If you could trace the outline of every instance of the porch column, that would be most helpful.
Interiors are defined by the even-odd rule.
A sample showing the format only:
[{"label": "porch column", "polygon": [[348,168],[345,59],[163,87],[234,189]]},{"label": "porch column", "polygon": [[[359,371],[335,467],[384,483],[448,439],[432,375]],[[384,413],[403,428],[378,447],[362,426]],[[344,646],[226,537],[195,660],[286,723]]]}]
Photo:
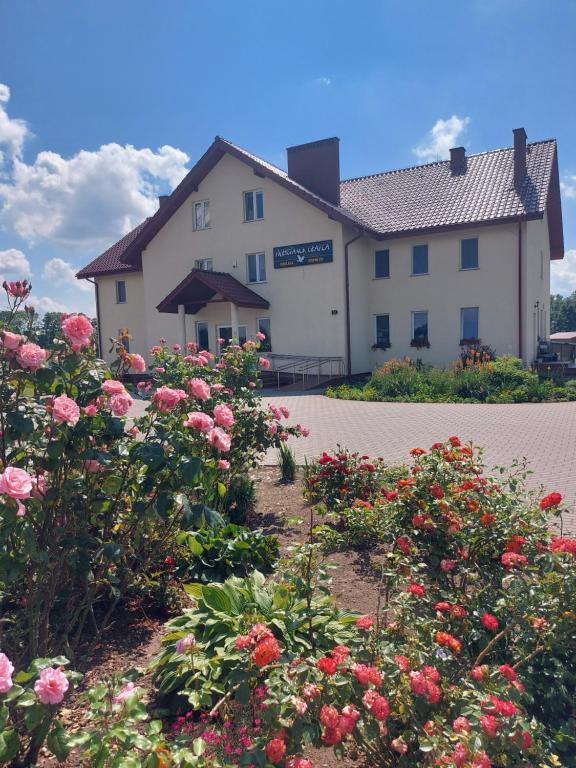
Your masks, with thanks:
[{"label": "porch column", "polygon": [[185,305],[181,304],[178,307],[178,313],[180,324],[180,342],[183,354],[185,354],[187,341],[186,336],[186,322]]},{"label": "porch column", "polygon": [[236,305],[232,302],[230,302],[231,316],[231,320],[232,336],[237,342],[239,339],[239,330],[238,309]]}]

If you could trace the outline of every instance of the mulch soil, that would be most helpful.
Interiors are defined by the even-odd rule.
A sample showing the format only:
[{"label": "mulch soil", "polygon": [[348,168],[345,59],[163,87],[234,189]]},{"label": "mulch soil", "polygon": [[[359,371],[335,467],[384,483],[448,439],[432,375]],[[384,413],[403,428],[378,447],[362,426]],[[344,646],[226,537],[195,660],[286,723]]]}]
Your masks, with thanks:
[{"label": "mulch soil", "polygon": [[[79,689],[68,699],[66,708],[61,710],[60,717],[66,727],[77,731],[85,725],[86,704],[82,700],[82,692],[107,676],[124,672],[133,667],[146,667],[160,651],[164,620],[147,614],[141,607],[135,606],[128,610],[119,612],[93,653],[88,658],[79,653],[75,668],[84,673],[85,677]],[[250,521],[251,527],[263,528],[266,533],[278,535],[282,555],[286,555],[289,548],[304,543],[307,539],[311,511],[303,499],[300,477],[292,484],[279,483],[277,468],[263,467],[255,471],[257,494],[256,509]],[[336,567],[331,571],[332,591],[340,606],[371,615],[376,612],[378,597],[378,553],[362,552],[345,552],[332,554],[326,559]],[[309,749],[306,754],[313,762],[315,768],[350,768],[358,764],[345,760],[337,760],[330,749]],[[40,768],[53,768],[60,764],[45,754],[37,764]],[[78,768],[87,765],[80,762],[76,755],[72,754],[65,764],[66,768]],[[144,675],[138,682],[143,687],[150,686],[150,679]]]}]

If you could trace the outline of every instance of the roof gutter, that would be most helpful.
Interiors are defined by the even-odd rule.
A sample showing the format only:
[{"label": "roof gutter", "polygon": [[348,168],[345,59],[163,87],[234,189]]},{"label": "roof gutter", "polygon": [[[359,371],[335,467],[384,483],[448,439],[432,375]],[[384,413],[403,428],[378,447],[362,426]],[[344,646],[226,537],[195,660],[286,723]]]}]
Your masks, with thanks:
[{"label": "roof gutter", "polygon": [[102,341],[100,315],[99,288],[99,287],[96,281],[90,278],[84,278],[89,282],[93,284],[95,288],[95,300],[96,304],[97,326],[98,354],[101,358],[103,354],[102,349]]},{"label": "roof gutter", "polygon": [[352,374],[351,349],[351,332],[350,309],[350,296],[349,273],[349,246],[362,237],[364,233],[362,229],[358,229],[357,234],[351,239],[344,244],[345,285],[345,314],[346,336],[346,357],[347,373],[348,379]]}]

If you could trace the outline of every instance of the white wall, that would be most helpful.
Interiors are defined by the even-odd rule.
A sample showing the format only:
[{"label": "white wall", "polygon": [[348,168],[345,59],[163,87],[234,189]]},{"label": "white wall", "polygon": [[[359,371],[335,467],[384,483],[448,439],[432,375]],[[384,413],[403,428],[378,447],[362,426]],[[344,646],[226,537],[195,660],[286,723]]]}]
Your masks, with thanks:
[{"label": "white wall", "polygon": [[[201,183],[198,190],[181,207],[150,243],[143,254],[146,347],[152,346],[161,335],[171,342],[181,341],[177,315],[157,313],[156,307],[192,269],[196,259],[213,259],[213,270],[227,272],[247,284],[246,253],[266,252],[267,282],[249,286],[270,302],[270,310],[240,311],[240,322],[247,321],[249,335],[254,337],[256,316],[270,317],[274,353],[334,356],[344,356],[344,314],[342,226],[273,181],[256,176],[250,168],[235,158],[225,155]],[[334,263],[280,269],[273,269],[273,247],[317,241],[332,238],[334,250]],[[195,340],[194,321],[209,321],[212,346],[216,323],[230,324],[230,312],[228,304],[214,304],[187,318],[187,338]],[[243,191],[261,188],[264,192],[264,220],[244,223]],[[193,202],[210,199],[211,229],[193,231]]]},{"label": "white wall", "polygon": [[[547,217],[541,220],[533,220],[526,222],[523,228],[525,241],[523,251],[523,259],[524,267],[523,276],[525,332],[523,356],[526,363],[530,364],[535,360],[537,350],[538,322],[539,309],[544,308],[546,314],[541,317],[541,325],[545,323],[545,337],[549,337],[550,327],[549,309],[550,305],[550,249]],[[537,301],[540,308],[535,307]]]},{"label": "white wall", "polygon": [[[104,359],[110,362],[116,357],[109,353],[110,345],[110,338],[117,338],[120,329],[128,327],[133,338],[130,344],[130,351],[143,354],[146,349],[146,343],[143,305],[144,289],[144,282],[142,272],[130,272],[122,274],[100,277],[96,278],[99,295],[100,323],[100,335],[102,342],[102,355]],[[116,280],[124,280],[126,287],[126,303],[118,304],[116,300]]]},{"label": "white wall", "polygon": [[[460,350],[460,309],[479,306],[479,331],[482,342],[491,345],[500,354],[518,354],[518,300],[517,225],[500,225],[492,227],[471,228],[450,233],[376,241],[363,240],[351,246],[351,264],[356,263],[361,274],[367,275],[367,291],[366,312],[369,317],[369,334],[365,329],[367,324],[356,320],[355,357],[357,361],[366,361],[362,368],[369,371],[387,359],[407,356],[439,365],[448,365],[457,358]],[[426,309],[428,314],[430,349],[411,348],[411,312]],[[374,342],[374,318],[376,314],[390,314],[391,348],[385,351],[369,349]],[[475,270],[460,270],[460,244],[462,239],[479,237],[479,268]],[[412,246],[428,243],[429,274],[412,276]],[[374,251],[385,248],[390,250],[390,279],[374,279]]]}]

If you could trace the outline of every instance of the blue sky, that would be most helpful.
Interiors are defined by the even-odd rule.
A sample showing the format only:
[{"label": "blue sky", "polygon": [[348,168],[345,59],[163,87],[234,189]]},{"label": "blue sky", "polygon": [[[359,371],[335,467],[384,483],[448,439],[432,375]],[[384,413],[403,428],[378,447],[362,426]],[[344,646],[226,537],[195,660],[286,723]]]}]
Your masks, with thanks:
[{"label": "blue sky", "polygon": [[218,133],[283,167],[286,146],[333,135],[340,136],[342,176],[349,177],[410,165],[443,156],[449,146],[463,143],[471,153],[511,145],[512,127],[525,126],[529,139],[558,138],[567,258],[554,266],[553,289],[568,293],[576,289],[576,85],[574,55],[576,4],[571,0],[435,0],[360,0],[354,4],[337,0],[292,0],[287,3],[244,0],[97,0],[0,0],[0,275],[13,278],[28,271],[39,309],[92,310],[92,292],[78,287],[74,272],[155,209],[157,194],[169,191]]}]

